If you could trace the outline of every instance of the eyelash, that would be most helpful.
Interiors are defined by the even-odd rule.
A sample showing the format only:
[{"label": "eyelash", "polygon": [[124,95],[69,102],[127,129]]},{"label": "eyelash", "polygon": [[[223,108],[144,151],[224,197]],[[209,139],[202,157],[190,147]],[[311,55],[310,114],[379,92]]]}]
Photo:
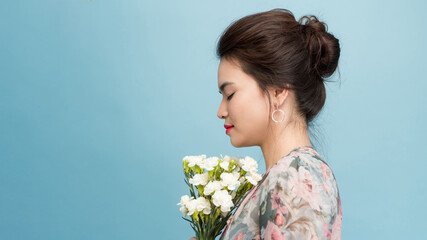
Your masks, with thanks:
[{"label": "eyelash", "polygon": [[230,100],[231,98],[234,94],[235,93],[231,94],[228,98],[227,96],[227,100]]}]

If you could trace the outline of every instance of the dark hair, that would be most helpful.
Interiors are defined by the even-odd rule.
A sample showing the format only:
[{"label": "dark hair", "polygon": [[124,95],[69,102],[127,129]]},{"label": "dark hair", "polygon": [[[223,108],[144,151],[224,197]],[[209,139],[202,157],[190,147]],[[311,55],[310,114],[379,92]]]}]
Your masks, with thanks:
[{"label": "dark hair", "polygon": [[290,10],[277,8],[272,10],[249,15],[234,22],[223,32],[218,43],[216,51],[218,57],[237,61],[244,72],[254,77],[262,90],[266,93],[271,104],[268,88],[273,87],[281,89],[294,89],[299,112],[304,116],[307,124],[311,122],[321,110],[326,100],[326,92],[324,84],[325,78],[330,77],[337,67],[340,54],[339,40],[331,34],[326,32],[327,25],[311,15],[301,17],[298,22]]}]

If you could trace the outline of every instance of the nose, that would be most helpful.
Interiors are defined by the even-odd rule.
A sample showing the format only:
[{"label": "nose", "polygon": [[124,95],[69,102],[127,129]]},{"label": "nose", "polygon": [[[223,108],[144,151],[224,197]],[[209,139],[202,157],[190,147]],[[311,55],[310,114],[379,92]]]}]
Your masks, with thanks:
[{"label": "nose", "polygon": [[222,119],[226,119],[225,118],[228,114],[228,112],[226,108],[226,104],[222,104],[225,102],[223,101],[222,100],[217,113],[218,118]]}]

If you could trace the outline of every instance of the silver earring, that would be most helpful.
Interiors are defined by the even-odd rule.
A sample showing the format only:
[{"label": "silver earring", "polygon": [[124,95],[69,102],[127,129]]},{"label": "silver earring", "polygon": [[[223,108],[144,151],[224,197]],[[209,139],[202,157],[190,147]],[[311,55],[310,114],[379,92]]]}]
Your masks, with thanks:
[{"label": "silver earring", "polygon": [[[278,109],[278,103],[276,103],[276,110],[273,111],[272,116],[273,121],[278,122],[282,122],[284,119],[284,111],[280,109]],[[281,120],[279,121],[275,120],[274,117],[274,113],[277,111],[282,112],[283,116]]]}]

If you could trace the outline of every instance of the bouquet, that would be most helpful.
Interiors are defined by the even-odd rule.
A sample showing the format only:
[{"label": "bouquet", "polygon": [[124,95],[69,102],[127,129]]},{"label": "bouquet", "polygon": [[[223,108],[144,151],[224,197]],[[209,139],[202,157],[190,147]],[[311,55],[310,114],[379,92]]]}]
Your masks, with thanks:
[{"label": "bouquet", "polygon": [[[231,216],[234,209],[238,208],[246,193],[262,179],[262,176],[257,173],[258,164],[255,160],[248,156],[244,158],[227,156],[219,158],[215,157],[206,158],[206,154],[198,156],[185,156],[183,159],[184,180],[189,187],[191,197],[187,195],[183,195],[179,204],[183,215],[183,219],[189,222],[194,231],[198,240],[214,240],[216,236],[220,235],[223,229],[227,224]],[[184,218],[188,215],[190,219]]]}]

